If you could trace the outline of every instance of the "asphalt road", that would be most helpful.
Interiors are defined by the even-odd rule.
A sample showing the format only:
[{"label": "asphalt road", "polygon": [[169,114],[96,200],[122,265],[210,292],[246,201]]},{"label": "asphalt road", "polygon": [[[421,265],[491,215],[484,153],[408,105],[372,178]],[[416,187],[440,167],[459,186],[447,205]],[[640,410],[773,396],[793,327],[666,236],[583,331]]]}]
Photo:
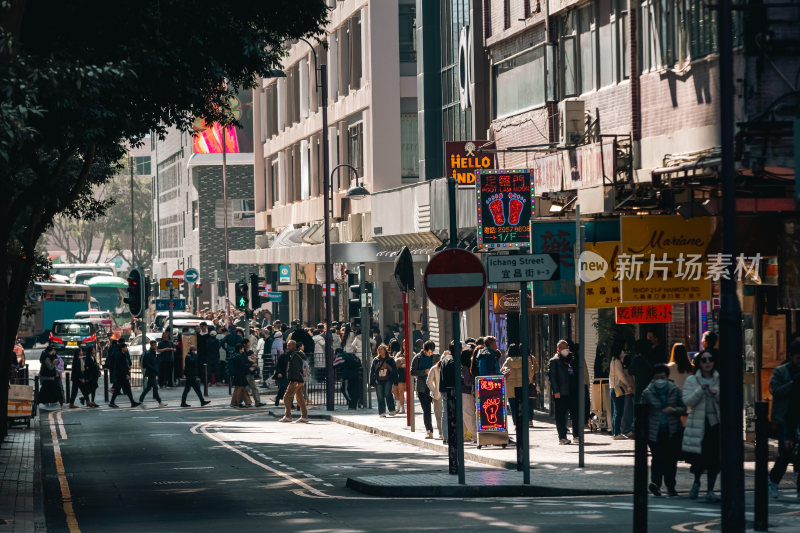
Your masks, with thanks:
[{"label": "asphalt road", "polygon": [[[265,413],[217,407],[181,409],[173,401],[168,408],[42,411],[41,437],[47,531],[117,532],[233,531],[349,532],[374,531],[462,531],[465,527],[517,532],[582,531],[619,533],[632,530],[632,497],[437,499],[380,499],[363,496],[344,487],[347,476],[404,472],[432,472],[446,470],[446,459],[420,449],[329,422],[313,421],[308,425],[279,423]],[[684,499],[650,498],[650,532],[719,531],[719,505]],[[800,502],[788,497],[771,504],[773,531],[800,531]],[[469,464],[469,468],[487,470],[485,466]]]}]

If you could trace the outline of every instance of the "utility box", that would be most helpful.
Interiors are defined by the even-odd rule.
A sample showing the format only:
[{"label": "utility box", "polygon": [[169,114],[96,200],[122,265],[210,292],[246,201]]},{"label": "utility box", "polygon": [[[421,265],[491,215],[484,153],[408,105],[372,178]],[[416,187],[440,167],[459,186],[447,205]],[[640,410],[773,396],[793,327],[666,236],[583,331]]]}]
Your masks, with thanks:
[{"label": "utility box", "polygon": [[585,122],[584,118],[585,104],[583,100],[572,99],[559,102],[558,106],[560,131],[559,138],[561,146],[573,146],[579,143],[583,138],[585,130]]}]

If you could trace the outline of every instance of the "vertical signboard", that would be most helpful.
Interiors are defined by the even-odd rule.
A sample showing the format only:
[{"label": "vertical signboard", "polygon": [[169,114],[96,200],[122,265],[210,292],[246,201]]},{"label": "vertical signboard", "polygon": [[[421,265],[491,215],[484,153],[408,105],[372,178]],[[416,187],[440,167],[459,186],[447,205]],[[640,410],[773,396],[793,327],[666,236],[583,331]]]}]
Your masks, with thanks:
[{"label": "vertical signboard", "polygon": [[476,403],[477,429],[479,433],[486,432],[507,432],[506,419],[506,401],[504,380],[504,376],[481,376],[476,378]]},{"label": "vertical signboard", "polygon": [[531,171],[526,169],[514,169],[512,170],[481,170],[476,172],[477,227],[477,240],[479,249],[483,251],[496,249],[525,247],[529,246],[531,221],[533,214],[533,181]]},{"label": "vertical signboard", "polygon": [[538,306],[553,305],[576,305],[575,268],[575,261],[574,248],[576,241],[575,222],[568,222],[534,221],[532,225],[531,249],[533,253],[559,253],[560,267],[560,281],[539,281],[533,282],[534,305]]},{"label": "vertical signboard", "polygon": [[475,186],[475,172],[481,170],[495,169],[495,153],[483,150],[495,150],[495,145],[494,141],[476,140],[472,141],[445,141],[445,164],[447,175],[455,179],[459,188],[471,188]]}]

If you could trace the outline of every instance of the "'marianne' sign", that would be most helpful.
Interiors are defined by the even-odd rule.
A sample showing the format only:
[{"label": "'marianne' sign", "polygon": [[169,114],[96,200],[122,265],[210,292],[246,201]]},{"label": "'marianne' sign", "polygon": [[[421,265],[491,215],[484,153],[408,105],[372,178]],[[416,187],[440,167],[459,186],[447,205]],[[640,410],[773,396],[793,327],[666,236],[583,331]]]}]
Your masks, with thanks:
[{"label": "'marianne' sign", "polygon": [[476,378],[476,411],[478,432],[503,432],[507,431],[506,419],[506,400],[504,380],[504,376],[480,376]]}]

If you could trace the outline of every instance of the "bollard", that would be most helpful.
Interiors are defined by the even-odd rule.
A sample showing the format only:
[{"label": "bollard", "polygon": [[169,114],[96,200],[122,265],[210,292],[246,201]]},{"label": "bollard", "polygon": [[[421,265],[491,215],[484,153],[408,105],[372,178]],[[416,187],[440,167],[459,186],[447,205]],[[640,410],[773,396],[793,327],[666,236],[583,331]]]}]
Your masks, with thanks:
[{"label": "bollard", "polygon": [[35,402],[38,403],[39,389],[39,385],[40,379],[38,375],[36,375],[34,379],[34,394]]},{"label": "bollard", "polygon": [[65,375],[65,388],[66,398],[68,402],[71,397],[71,385],[70,372],[66,372]]},{"label": "bollard", "polygon": [[635,449],[634,472],[634,490],[633,529],[634,533],[646,533],[648,525],[647,507],[648,503],[647,488],[648,483],[647,456],[647,404],[636,403],[635,408]]},{"label": "bollard", "polygon": [[760,401],[755,404],[756,422],[755,464],[754,531],[768,531],[768,442],[770,429],[769,418],[769,404],[765,401]]},{"label": "bollard", "polygon": [[207,363],[203,363],[203,372],[204,392],[204,396],[208,397],[209,393],[208,386],[208,367]]},{"label": "bollard", "polygon": [[108,369],[103,369],[104,392],[104,401],[107,402],[109,401],[108,377]]}]

